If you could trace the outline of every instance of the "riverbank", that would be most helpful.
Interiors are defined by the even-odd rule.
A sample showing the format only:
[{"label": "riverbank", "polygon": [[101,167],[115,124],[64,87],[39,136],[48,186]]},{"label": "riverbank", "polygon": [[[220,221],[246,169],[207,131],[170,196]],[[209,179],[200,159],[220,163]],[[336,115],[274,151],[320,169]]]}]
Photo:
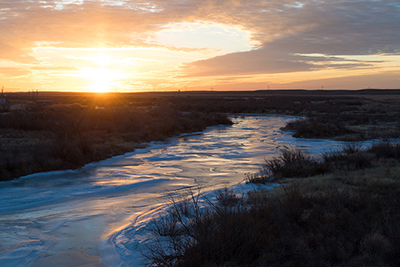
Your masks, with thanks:
[{"label": "riverbank", "polygon": [[283,129],[293,132],[294,137],[305,138],[317,138],[332,139],[340,141],[362,141],[381,138],[395,138],[400,137],[400,90],[329,90],[325,91],[319,90],[288,90],[272,91],[236,92],[221,92],[197,94],[179,95],[168,100],[180,110],[205,110],[211,112],[274,114],[289,115],[305,118],[288,123]]},{"label": "riverbank", "polygon": [[169,195],[179,196],[185,193],[187,189],[201,187],[205,192],[240,183],[245,179],[244,173],[257,171],[264,158],[274,156],[279,150],[293,146],[318,153],[324,148],[335,148],[339,143],[328,140],[297,139],[286,133],[279,130],[291,118],[287,116],[248,116],[232,118],[233,126],[216,126],[208,128],[200,134],[185,135],[181,138],[173,138],[167,143],[154,143],[149,147],[99,162],[92,163],[82,168],[73,170],[39,173],[10,181],[0,183],[0,227],[2,231],[0,238],[0,266],[55,266],[60,265],[78,266],[91,263],[95,265],[100,261],[106,266],[140,265],[143,259],[140,252],[148,241],[153,241],[145,225],[165,207],[169,205]]},{"label": "riverbank", "polygon": [[[59,93],[41,93],[39,97],[51,106],[37,106],[32,96],[21,93],[8,94],[6,109],[0,114],[0,180],[8,180],[36,172],[78,168],[90,162],[100,160],[125,153],[141,147],[148,141],[163,141],[170,137],[183,133],[203,130],[207,126],[230,123],[225,114],[278,114],[299,116],[305,119],[291,121],[282,129],[293,132],[293,137],[308,138],[324,138],[345,141],[357,141],[381,138],[394,138],[400,136],[400,90],[322,91],[287,90],[283,91],[224,92],[188,92],[119,94]],[[17,105],[18,109],[9,110]]]},{"label": "riverbank", "polygon": [[[184,188],[201,186],[206,191],[220,188],[225,184],[235,184],[243,180],[243,173],[256,171],[264,157],[274,156],[277,152],[294,146],[315,153],[326,151],[327,147],[335,148],[339,143],[329,140],[297,139],[279,130],[291,118],[274,116],[270,118],[264,116],[243,118],[239,116],[233,119],[236,123],[231,127],[217,127],[209,129],[201,135],[186,136],[180,139],[176,139],[178,146],[165,147],[161,144],[154,151],[147,149],[85,168],[73,171],[38,174],[28,179],[18,180],[3,183],[1,195],[2,208],[5,214],[1,218],[3,233],[0,258],[4,266],[16,266],[15,262],[27,262],[22,265],[63,262],[64,258],[73,259],[73,266],[86,263],[82,260],[95,260],[113,266],[134,262],[141,263],[139,251],[148,240],[155,240],[147,235],[141,236],[152,215],[156,216],[159,209],[168,205],[168,193],[173,192],[178,197]],[[240,222],[248,223],[247,229],[260,229],[253,227],[253,217],[241,217]],[[223,215],[225,210],[229,212],[228,217],[236,221],[230,214],[229,201],[221,201],[228,205],[221,209]],[[232,244],[222,242],[220,256]],[[268,199],[270,193],[261,190],[260,199]],[[274,201],[258,202],[261,207],[279,200],[279,195]],[[20,257],[10,257],[21,250],[27,254],[19,253]],[[285,203],[285,209],[291,209],[291,201]],[[258,213],[257,217],[265,218],[269,215]],[[216,220],[207,225],[217,225],[220,221]],[[101,248],[97,247],[101,236]],[[370,174],[370,169],[366,169],[365,173]],[[285,259],[291,258],[288,252]],[[227,198],[219,197],[230,200],[230,192]],[[329,182],[325,185],[329,190]]]},{"label": "riverbank", "polygon": [[400,259],[398,254],[399,248],[400,228],[397,223],[400,218],[400,175],[400,144],[381,142],[364,149],[356,145],[347,145],[338,151],[326,154],[322,160],[312,158],[299,151],[288,151],[267,161],[259,174],[251,176],[248,182],[283,183],[272,191],[266,190],[264,186],[257,187],[245,194],[228,189],[220,191],[214,203],[209,202],[209,208],[199,207],[200,198],[194,196],[182,202],[176,201],[166,216],[152,222],[151,229],[157,241],[147,252],[148,263],[161,266],[247,266],[398,266]]},{"label": "riverbank", "polygon": [[143,148],[148,143],[154,141],[162,142],[173,136],[185,133],[202,131],[207,127],[222,124],[229,125],[233,123],[223,114],[195,112],[183,112],[177,111],[172,107],[157,106],[150,109],[141,109],[130,107],[105,107],[101,108],[84,106],[79,104],[72,105],[57,105],[37,110],[33,109],[13,110],[9,112],[0,114],[0,181],[10,180],[29,174],[46,171],[70,169],[75,169],[83,166],[88,163],[101,160],[133,151],[138,148]]}]

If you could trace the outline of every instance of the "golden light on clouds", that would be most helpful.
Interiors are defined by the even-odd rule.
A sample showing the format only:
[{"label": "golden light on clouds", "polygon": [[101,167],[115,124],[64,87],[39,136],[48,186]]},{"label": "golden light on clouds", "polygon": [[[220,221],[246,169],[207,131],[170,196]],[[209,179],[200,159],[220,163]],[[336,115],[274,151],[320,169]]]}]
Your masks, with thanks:
[{"label": "golden light on clouds", "polygon": [[106,0],[78,1],[41,0],[19,1],[0,2],[0,83],[10,90],[20,91],[33,89],[63,91],[113,91],[124,92],[162,90],[209,90],[244,90],[274,88],[295,88],[314,89],[318,83],[329,89],[358,89],[367,86],[382,88],[400,88],[400,28],[400,4],[389,0],[320,1],[296,0],[247,1],[213,0],[205,2],[195,0],[181,1],[169,1],[155,0],[144,2],[133,0],[110,1]]}]

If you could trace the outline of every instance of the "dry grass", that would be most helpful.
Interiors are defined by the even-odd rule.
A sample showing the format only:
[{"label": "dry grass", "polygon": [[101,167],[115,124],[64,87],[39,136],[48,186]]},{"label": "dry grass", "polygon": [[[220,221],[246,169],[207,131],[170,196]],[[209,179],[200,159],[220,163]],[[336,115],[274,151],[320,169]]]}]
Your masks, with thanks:
[{"label": "dry grass", "polygon": [[[399,249],[400,227],[398,223],[400,219],[400,163],[398,153],[400,146],[389,143],[378,143],[365,151],[355,144],[346,145],[340,154],[350,161],[347,166],[354,166],[352,156],[362,153],[374,154],[376,160],[368,167],[362,166],[331,169],[329,173],[303,178],[293,178],[271,192],[259,187],[242,198],[227,189],[220,192],[219,203],[211,203],[206,209],[197,205],[199,198],[185,202],[185,209],[177,208],[178,202],[174,202],[170,214],[153,221],[153,225],[158,229],[168,229],[155,232],[156,245],[151,247],[146,253],[149,266],[327,266],[398,266],[400,262]],[[304,159],[297,153],[292,153],[296,158]]]},{"label": "dry grass", "polygon": [[[198,209],[194,201],[186,204],[185,214],[177,209],[172,209],[169,215],[155,220],[153,224],[156,243],[144,252],[147,257],[149,266],[398,266],[400,259],[398,252],[400,245],[397,241],[400,236],[400,228],[397,223],[400,218],[399,210],[400,206],[398,175],[385,176],[379,175],[371,180],[362,171],[352,171],[345,173],[295,180],[270,192],[261,189],[250,192],[245,198],[235,200],[235,205],[214,204],[208,208]],[[357,186],[350,184],[354,176],[359,177]]]},{"label": "dry grass", "polygon": [[400,159],[400,144],[395,144],[388,141],[381,141],[375,143],[367,149],[362,149],[360,143],[352,142],[343,145],[342,149],[335,151],[326,152],[321,155],[321,159],[316,159],[298,150],[284,150],[281,155],[265,161],[257,174],[247,174],[247,183],[263,183],[280,181],[284,178],[301,178],[342,171],[347,171],[364,169],[374,167],[379,167],[383,166],[390,167]]},{"label": "dry grass", "polygon": [[172,107],[163,105],[155,106],[148,110],[129,107],[112,107],[101,109],[94,107],[88,107],[77,104],[70,105],[58,105],[38,110],[17,110],[1,114],[0,125],[0,180],[8,180],[36,172],[78,168],[90,162],[102,160],[113,156],[130,152],[139,147],[143,147],[143,143],[154,141],[164,141],[168,138],[183,133],[203,130],[208,126],[233,123],[223,114],[210,114],[189,112],[185,113],[177,111]]}]

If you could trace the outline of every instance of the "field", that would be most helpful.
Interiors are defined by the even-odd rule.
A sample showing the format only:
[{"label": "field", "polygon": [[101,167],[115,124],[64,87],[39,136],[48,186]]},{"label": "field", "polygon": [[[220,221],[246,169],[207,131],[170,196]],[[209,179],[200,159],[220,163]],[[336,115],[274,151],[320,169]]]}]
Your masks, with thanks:
[{"label": "field", "polygon": [[45,93],[44,98],[51,98],[54,104],[50,106],[38,106],[33,102],[17,98],[21,96],[16,94],[14,99],[9,101],[10,105],[5,112],[0,113],[0,180],[8,180],[36,172],[78,168],[90,162],[97,161],[129,152],[144,146],[149,142],[154,141],[164,142],[170,137],[189,132],[201,131],[209,126],[221,124],[228,124],[232,122],[223,114],[208,114],[204,112],[180,112],[167,103],[153,104],[144,106],[131,104],[127,102],[122,103],[102,97],[98,98],[92,95],[74,95],[71,102],[69,96],[65,97]]},{"label": "field", "polygon": [[[379,139],[368,149],[349,141],[340,151],[331,151],[314,158],[295,150],[284,151],[281,155],[265,162],[259,173],[247,174],[248,182],[257,184],[256,189],[244,195],[227,189],[220,192],[216,204],[210,202],[208,208],[200,209],[198,204],[201,197],[194,194],[187,200],[174,200],[168,216],[155,219],[150,227],[157,242],[145,254],[150,265],[165,266],[398,266],[400,262],[398,254],[400,233],[399,221],[400,185],[400,146],[388,139],[400,137],[400,90],[322,91],[282,91],[228,92],[193,92],[118,94],[46,93],[33,94],[17,93],[7,94],[7,104],[2,107],[0,115],[0,180],[9,180],[31,173],[80,167],[87,163],[132,151],[151,141],[165,142],[170,137],[186,132],[202,131],[207,126],[231,123],[227,114],[263,113],[295,115],[302,119],[288,123],[284,129],[293,132],[293,136],[308,138],[327,138],[350,141]],[[264,190],[262,185],[270,182],[282,184],[272,192]],[[35,100],[49,100],[51,105],[37,105]]]},{"label": "field", "polygon": [[[400,228],[398,222],[400,218],[399,208],[400,198],[400,145],[384,142],[373,145],[370,149],[362,149],[353,145],[345,145],[342,150],[325,156],[320,162],[298,151],[286,151],[280,156],[266,162],[260,171],[267,177],[272,174],[282,184],[271,192],[260,186],[243,195],[230,189],[221,190],[217,196],[217,203],[209,202],[208,208],[201,208],[201,198],[194,194],[188,199],[181,202],[174,200],[168,215],[154,220],[151,229],[158,243],[150,247],[146,255],[151,266],[320,266],[398,266],[400,261],[399,248]],[[249,182],[270,182],[268,179],[261,181],[259,175],[253,175]]]},{"label": "field", "polygon": [[[229,120],[225,114],[234,113],[254,113],[295,115],[304,118],[290,123],[284,129],[293,132],[294,137],[317,138],[328,138],[348,141],[400,137],[400,90],[321,91],[284,90],[277,91],[229,92],[169,92],[96,94],[92,93],[56,93],[52,92],[28,93],[7,93],[7,104],[2,107],[0,115],[0,180],[7,180],[35,172],[73,168],[78,168],[87,163],[132,151],[150,141],[164,141],[169,137],[186,132],[200,131],[209,126],[219,124],[230,124]],[[51,101],[51,106],[40,105],[37,100]]]}]

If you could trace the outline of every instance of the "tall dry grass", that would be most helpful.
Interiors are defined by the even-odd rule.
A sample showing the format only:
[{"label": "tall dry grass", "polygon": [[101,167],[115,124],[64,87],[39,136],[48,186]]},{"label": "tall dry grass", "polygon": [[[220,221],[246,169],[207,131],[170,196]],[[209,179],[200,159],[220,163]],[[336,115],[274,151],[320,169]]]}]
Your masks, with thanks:
[{"label": "tall dry grass", "polygon": [[[152,223],[152,230],[156,242],[143,252],[147,259],[148,266],[316,266],[398,266],[400,262],[399,250],[400,226],[398,222],[400,218],[400,164],[398,156],[400,145],[382,142],[365,149],[353,144],[343,147],[340,161],[349,160],[348,167],[335,169],[323,174],[288,181],[270,192],[260,187],[242,196],[228,189],[220,191],[216,202],[208,202],[209,206],[199,205],[201,197],[195,196],[183,201],[172,201],[172,207],[166,216],[156,218]],[[353,164],[354,158],[359,153],[368,153],[375,157],[371,166]],[[281,156],[280,160],[289,159],[286,164],[308,159],[296,151],[289,156]],[[331,161],[337,162],[336,156]]]},{"label": "tall dry grass", "polygon": [[[87,107],[77,104],[70,105],[56,105],[45,109],[23,110],[17,110],[4,114],[0,114],[0,132],[8,132],[7,137],[1,140],[8,140],[0,144],[0,180],[8,180],[35,172],[76,168],[93,161],[97,161],[128,152],[132,152],[135,148],[142,147],[144,143],[152,141],[164,141],[168,138],[183,133],[203,130],[209,126],[232,123],[225,114],[212,114],[187,112],[185,113],[177,111],[172,107],[163,105],[154,107],[148,110],[128,107],[112,107],[101,109],[94,107]],[[42,136],[37,140],[36,135]],[[17,133],[14,137],[12,132]],[[24,133],[22,138],[20,133]]]}]

